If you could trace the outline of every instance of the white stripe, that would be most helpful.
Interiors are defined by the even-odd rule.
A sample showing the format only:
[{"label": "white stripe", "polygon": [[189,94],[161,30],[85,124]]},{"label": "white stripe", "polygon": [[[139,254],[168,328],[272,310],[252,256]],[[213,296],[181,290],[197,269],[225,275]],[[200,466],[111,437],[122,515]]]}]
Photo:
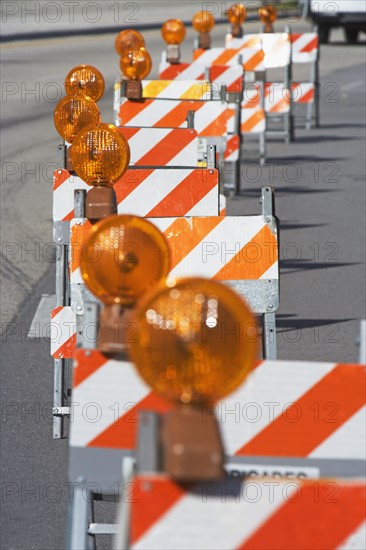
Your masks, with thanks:
[{"label": "white stripe", "polygon": [[84,284],[84,281],[82,276],[80,267],[79,267],[73,271],[72,270],[71,276],[71,280],[69,281],[73,284]]},{"label": "white stripe", "polygon": [[135,404],[143,399],[151,391],[139,376],[133,364],[122,361],[110,360],[72,390],[72,411],[70,441],[70,446],[84,447],[122,416]]},{"label": "white stripe", "polygon": [[[246,108],[241,111],[241,134],[256,133],[261,133],[265,131],[266,125],[264,110],[260,106],[252,109]],[[243,130],[244,125],[250,118],[256,114],[256,112],[262,113],[262,118],[254,127],[249,130]]]},{"label": "white stripe", "polygon": [[237,81],[238,79],[243,78],[244,72],[243,66],[227,66],[227,68],[218,78],[214,79],[211,78],[212,82],[219,84],[224,84],[228,87]]},{"label": "white stripe", "polygon": [[133,212],[136,215],[145,216],[157,205],[187,177],[194,172],[194,170],[184,169],[172,169],[168,172],[163,169],[159,170],[155,170],[145,179],[124,199],[118,205],[118,213],[120,214]]},{"label": "white stripe", "polygon": [[264,64],[265,68],[277,68],[284,67],[290,63],[290,56],[291,50],[289,36],[287,33],[262,33],[263,49],[265,53]]},{"label": "white stripe", "polygon": [[218,186],[216,186],[211,190],[196,204],[186,213],[186,216],[215,216],[219,215],[218,206]]},{"label": "white stripe", "polygon": [[245,219],[238,217],[224,217],[219,225],[214,229],[171,271],[171,275],[175,277],[192,276],[199,276],[211,278],[223,268],[258,232],[264,225],[260,216],[246,216]]},{"label": "white stripe", "polygon": [[[241,49],[240,50],[240,55],[242,56],[243,60],[243,64],[245,65],[259,52],[258,48],[249,47],[245,47]],[[260,60],[262,61],[258,61],[254,68],[254,70],[259,71],[265,71],[264,60]]]},{"label": "white stripe", "polygon": [[62,220],[71,213],[74,207],[74,191],[77,189],[81,189],[90,190],[91,187],[85,183],[82,179],[76,176],[71,176],[53,192],[53,221],[60,221]]},{"label": "white stripe", "polygon": [[237,390],[216,406],[218,420],[220,421],[225,447],[227,454],[232,455],[259,433],[284,411],[291,403],[296,401],[335,367],[333,363],[320,363],[284,361],[265,361],[256,368],[250,375],[247,381]]},{"label": "white stripe", "polygon": [[169,134],[171,130],[168,128],[142,128],[128,140],[131,155],[130,164],[133,165],[135,164],[143,157],[154,148],[157,144]]},{"label": "white stripe", "polygon": [[254,49],[258,51],[258,50],[262,49],[262,34],[247,34],[241,38],[232,38],[231,34],[228,34],[226,40],[226,48],[243,49],[250,48]]},{"label": "white stripe", "polygon": [[[194,127],[199,135],[209,135],[204,132],[206,128],[222,115],[227,109],[227,104],[216,101],[208,101],[203,103],[202,107],[199,110],[195,112],[194,123]],[[225,125],[223,125],[225,129],[223,136],[226,135],[226,129]]]},{"label": "white stripe", "polygon": [[50,337],[51,351],[51,355],[56,354],[60,347],[70,340],[76,332],[76,316],[70,307],[63,307],[55,317],[51,318]]},{"label": "white stripe", "polygon": [[301,52],[300,50],[307,46],[311,42],[317,37],[317,33],[303,33],[296,41],[292,43],[292,63],[306,63],[315,62],[317,57],[318,49],[316,48],[309,52]]},{"label": "white stripe", "polygon": [[192,167],[194,166],[198,166],[198,137],[194,137],[182,150],[165,165],[170,166],[188,166]]},{"label": "white stripe", "polygon": [[143,127],[152,127],[155,125],[165,116],[182,102],[178,100],[152,100],[152,103],[143,109],[137,115],[127,122],[124,122],[123,117],[123,112],[128,109],[128,103],[121,104],[121,125]]},{"label": "white stripe", "polygon": [[[206,65],[203,64],[199,62],[195,62],[189,63],[187,67],[178,74],[176,76],[174,80],[180,81],[181,80],[198,80],[199,77],[204,78],[204,76]],[[161,63],[159,67],[159,75],[161,75],[166,69],[170,67],[170,64],[166,63]]]},{"label": "white stripe", "polygon": [[[268,486],[258,480],[253,483],[242,484],[238,502],[233,494],[210,496],[206,502],[200,491],[198,494],[188,493],[181,498],[165,513],[158,520],[132,547],[133,550],[169,550],[173,549],[178,550],[212,550],[233,549],[238,547],[254,533],[272,515],[284,504],[283,491],[283,486],[279,483],[273,486],[273,496]],[[287,499],[292,495],[290,489]],[[207,486],[214,488],[214,483]],[[159,501],[159,494],[155,497]]]},{"label": "white stripe", "polygon": [[[211,48],[204,51],[195,61],[208,66],[214,64],[217,60],[226,50],[226,48]],[[228,65],[236,61],[237,54],[233,51],[233,57],[228,60],[224,63]]]},{"label": "white stripe", "polygon": [[279,279],[279,273],[278,262],[276,261],[267,271],[260,276],[260,279],[263,280],[275,280]]},{"label": "white stripe", "polygon": [[337,550],[365,550],[366,546],[366,522],[364,522],[344,541],[343,541],[341,545],[337,547]]},{"label": "white stripe", "polygon": [[[296,87],[292,87],[292,93],[291,98],[294,104],[302,100],[301,99],[310,91],[315,90],[315,86],[313,83],[309,82],[300,82]],[[308,100],[307,102],[313,102],[314,100],[314,96],[310,101]]]},{"label": "white stripe", "polygon": [[[348,420],[343,424],[324,441],[310,453],[309,457],[316,458],[346,459],[350,457],[354,459],[366,459],[366,436],[365,432],[366,420],[366,406],[364,406]],[[329,413],[333,412],[331,400],[328,408]],[[336,419],[338,413],[335,409],[335,414],[334,418]],[[333,421],[330,417],[329,421]]]},{"label": "white stripe", "polygon": [[290,102],[288,99],[288,93],[286,85],[281,83],[275,83],[267,88],[265,92],[265,112],[271,112],[283,100],[287,100],[287,103],[282,105],[280,113],[284,113],[290,111]]}]

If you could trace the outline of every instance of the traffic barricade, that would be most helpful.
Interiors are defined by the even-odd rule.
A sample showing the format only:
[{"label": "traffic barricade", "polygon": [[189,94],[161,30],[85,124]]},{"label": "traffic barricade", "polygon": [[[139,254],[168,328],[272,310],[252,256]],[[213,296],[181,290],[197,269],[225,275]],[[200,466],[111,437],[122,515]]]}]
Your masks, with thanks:
[{"label": "traffic barricade", "polygon": [[143,474],[136,477],[124,491],[125,509],[128,518],[121,514],[121,522],[115,529],[117,536],[113,549],[148,550],[162,549],[171,550],[208,550],[265,549],[318,550],[363,548],[365,543],[365,522],[366,488],[364,481],[343,481],[332,479],[287,481],[269,478],[248,481],[226,480],[214,482],[202,482],[189,487],[174,482],[168,476],[160,474]]},{"label": "traffic barricade", "polygon": [[[227,127],[228,113],[226,101],[210,99],[202,100],[176,99],[163,99],[162,96],[170,94],[169,88],[175,90],[199,89],[207,96],[207,84],[194,81],[189,84],[184,81],[176,81],[171,88],[169,85],[163,90],[164,84],[159,84],[160,81],[141,82],[152,96],[159,94],[160,98],[143,99],[142,101],[129,100],[121,96],[121,91],[117,83],[115,87],[115,98],[114,103],[117,126],[126,126],[164,128],[164,127],[179,128],[190,127],[195,129],[199,138],[200,161],[206,161],[208,145],[214,145],[219,155],[224,156],[227,144]],[[151,82],[157,82],[156,87],[152,86]],[[182,91],[182,96],[186,92]]]},{"label": "traffic barricade", "polygon": [[[314,125],[319,128],[319,121],[320,115],[319,110],[320,106],[319,75],[319,37],[317,32],[312,33],[290,33],[291,49],[292,76],[298,65],[309,65],[309,80],[298,82],[295,78],[292,84],[292,100],[294,104],[294,115],[295,121],[305,121],[305,125],[307,129],[311,129]],[[306,112],[305,116],[299,116],[297,106],[306,105]]]},{"label": "traffic barricade", "polygon": [[[290,36],[289,31],[282,33],[269,33],[249,34],[245,35],[241,38],[233,38],[230,33],[226,37],[226,47],[230,49],[234,49],[243,54],[247,48],[261,50],[264,52],[263,64],[265,71],[260,74],[256,73],[254,77],[265,80],[265,88],[273,93],[266,93],[265,108],[267,116],[267,128],[266,133],[267,137],[282,137],[287,143],[292,140],[294,135],[293,124],[293,118],[291,96],[291,51]],[[274,81],[271,77],[274,70],[277,77]],[[281,110],[278,110],[277,105],[281,102]],[[282,73],[280,80],[277,75]]]},{"label": "traffic barricade", "polygon": [[[68,268],[69,258],[69,235],[70,231],[69,222],[70,218],[64,217],[63,202],[64,197],[60,193],[60,186],[63,180],[54,177],[53,210],[53,235],[54,241],[57,246],[56,265],[55,298],[55,307],[51,313],[51,354],[54,360],[53,419],[53,438],[62,438],[64,431],[64,419],[68,412],[68,395],[70,363],[76,338],[76,317],[70,306],[70,285]],[[58,146],[61,166],[66,168],[69,162],[67,153],[68,147],[80,130],[89,124],[97,124],[100,120],[100,113],[96,103],[104,93],[105,85],[103,77],[96,67],[88,65],[81,65],[73,68],[67,75],[65,81],[65,90],[67,95],[56,106],[54,117],[55,126],[58,132],[64,139],[64,143]],[[62,172],[56,170],[55,175]]]},{"label": "traffic barricade", "polygon": [[[184,79],[189,77],[199,79],[207,78],[219,91],[222,85],[226,86],[229,109],[237,111],[229,125],[229,134],[228,139],[231,143],[231,149],[228,145],[225,155],[225,162],[238,162],[242,143],[240,136],[244,137],[244,147],[248,137],[259,136],[259,155],[261,164],[265,159],[265,119],[264,112],[254,114],[261,117],[263,121],[261,125],[255,127],[244,118],[245,124],[241,125],[240,119],[241,115],[240,103],[243,97],[244,81],[253,79],[248,77],[256,72],[264,71],[263,58],[263,51],[248,48],[239,53],[235,50],[226,50],[222,48],[213,48],[209,50],[196,50],[194,54],[195,60],[191,63],[168,64],[164,59],[160,65],[159,70],[160,78]],[[234,137],[235,139],[235,158],[233,154]],[[235,178],[237,188],[239,181],[239,176]],[[234,169],[238,170],[238,166]]]},{"label": "traffic barricade", "polygon": [[[231,490],[236,482],[245,490],[245,483],[262,483],[258,478],[264,476],[267,483],[274,483],[274,487],[287,482],[291,490],[300,484],[332,490],[351,485],[346,480],[364,476],[365,462],[364,420],[366,399],[365,392],[365,367],[358,365],[341,365],[322,363],[274,361],[262,361],[254,370],[246,383],[227,399],[204,405],[203,418],[215,414],[222,431],[227,454],[225,483]],[[141,379],[130,362],[114,359],[94,350],[79,350],[74,368],[73,400],[69,455],[69,479],[84,497],[81,504],[85,514],[82,519],[84,540],[88,531],[92,534],[116,532],[116,525],[98,525],[96,518],[88,521],[87,512],[93,505],[93,490],[98,498],[115,496],[118,489],[132,490],[129,477],[135,470],[135,451],[138,443],[145,442],[145,449],[141,449],[139,473],[156,459],[154,447],[157,440],[157,424],[150,412],[165,413],[172,409],[172,404],[155,394]],[[129,341],[134,341],[136,334],[131,326]],[[245,454],[240,454],[240,446],[246,441]],[[81,503],[74,499],[74,514]],[[221,494],[212,490],[216,484],[210,484],[212,496]]]}]

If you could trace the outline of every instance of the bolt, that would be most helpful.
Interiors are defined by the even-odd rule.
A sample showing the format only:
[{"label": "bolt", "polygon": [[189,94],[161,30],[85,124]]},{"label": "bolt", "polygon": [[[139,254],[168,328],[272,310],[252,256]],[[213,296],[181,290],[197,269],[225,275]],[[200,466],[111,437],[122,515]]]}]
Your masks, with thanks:
[{"label": "bolt", "polygon": [[274,305],[273,307],[273,304],[269,304],[268,307],[269,309],[273,309]]},{"label": "bolt", "polygon": [[82,311],[82,306],[78,305],[80,306],[77,306],[77,310],[80,311]]},{"label": "bolt", "polygon": [[212,174],[215,172],[212,170],[210,170],[209,173]]},{"label": "bolt", "polygon": [[271,221],[269,217],[266,217],[265,219],[266,223],[270,223],[270,221]]}]

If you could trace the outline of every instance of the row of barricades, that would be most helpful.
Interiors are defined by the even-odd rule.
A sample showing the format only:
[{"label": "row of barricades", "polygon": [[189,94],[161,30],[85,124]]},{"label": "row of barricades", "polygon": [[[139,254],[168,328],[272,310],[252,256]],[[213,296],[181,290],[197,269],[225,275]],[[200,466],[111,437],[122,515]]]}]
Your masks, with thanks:
[{"label": "row of barricades", "polygon": [[[363,426],[366,400],[364,366],[277,361],[275,313],[279,305],[278,232],[273,189],[264,186],[259,193],[263,211],[257,216],[226,216],[224,186],[226,173],[221,164],[235,157],[235,137],[241,143],[240,119],[247,73],[242,66],[247,52],[236,47],[233,64],[227,64],[233,50],[231,42],[220,53],[209,47],[208,15],[202,12],[194,17],[199,36],[194,61],[180,70],[179,47],[169,35],[167,55],[162,63],[160,80],[145,80],[152,64],[142,36],[134,30],[121,32],[116,42],[124,77],[115,86],[116,126],[101,123],[97,102],[104,90],[103,76],[92,66],[79,66],[70,71],[65,81],[66,95],[55,110],[55,126],[66,141],[61,147],[64,168],[55,172],[53,212],[55,242],[60,246],[56,267],[56,306],[52,313],[51,351],[54,358],[54,438],[64,437],[69,417],[69,480],[75,489],[69,515],[67,550],[87,549],[101,534],[115,535],[114,548],[169,549],[299,548],[316,549],[363,547],[365,503]],[[119,501],[117,522],[106,524],[95,520],[96,500]],[[260,43],[262,52],[271,32],[250,38]],[[239,24],[232,26],[232,40],[242,40]],[[177,77],[167,79],[163,71],[175,71]],[[266,90],[266,78],[253,91]],[[181,24],[174,19],[174,28],[184,35]],[[188,81],[177,76],[193,70]],[[259,341],[263,359],[257,360]],[[229,88],[239,83],[241,92]]]}]

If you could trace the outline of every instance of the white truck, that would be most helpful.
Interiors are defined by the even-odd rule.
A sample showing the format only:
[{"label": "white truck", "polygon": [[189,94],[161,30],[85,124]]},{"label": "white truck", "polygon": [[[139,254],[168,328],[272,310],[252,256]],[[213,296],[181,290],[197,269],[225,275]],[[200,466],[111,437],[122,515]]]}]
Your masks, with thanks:
[{"label": "white truck", "polygon": [[347,41],[354,44],[357,41],[360,31],[366,32],[366,0],[299,0],[302,10],[302,15],[311,19],[318,28],[320,43],[327,43],[329,39],[331,29],[337,27],[343,27]]}]

